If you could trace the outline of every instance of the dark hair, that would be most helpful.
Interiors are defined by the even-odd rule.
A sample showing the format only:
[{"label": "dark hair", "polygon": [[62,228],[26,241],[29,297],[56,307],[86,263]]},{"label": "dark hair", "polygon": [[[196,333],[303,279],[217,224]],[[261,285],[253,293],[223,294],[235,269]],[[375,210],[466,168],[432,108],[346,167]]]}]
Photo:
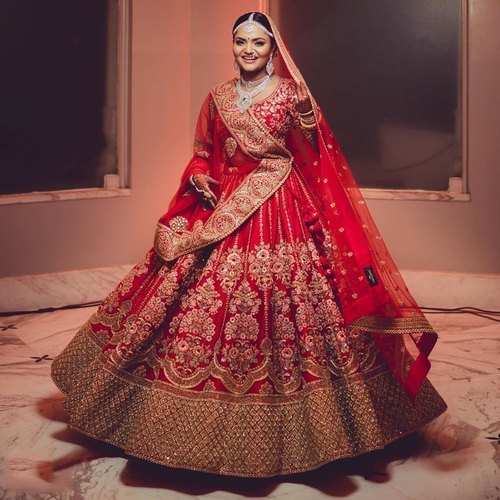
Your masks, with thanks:
[{"label": "dark hair", "polygon": [[[270,23],[267,17],[263,13],[259,12],[253,12],[255,21],[263,25],[269,32],[273,33]],[[252,12],[248,12],[240,16],[235,22],[232,29],[233,33],[237,26],[250,18]],[[272,45],[274,46],[275,42],[274,38],[271,38]]]}]

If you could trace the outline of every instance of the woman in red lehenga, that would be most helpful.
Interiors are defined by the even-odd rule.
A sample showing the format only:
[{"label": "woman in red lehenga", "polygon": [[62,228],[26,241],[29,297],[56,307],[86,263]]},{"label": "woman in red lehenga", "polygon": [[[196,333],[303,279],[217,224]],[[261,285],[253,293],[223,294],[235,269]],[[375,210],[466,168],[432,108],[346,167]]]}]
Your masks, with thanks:
[{"label": "woman in red lehenga", "polygon": [[72,429],[123,448],[127,454],[169,466],[229,475],[261,477],[311,470],[327,462],[378,449],[431,421],[447,408],[426,377],[430,366],[428,357],[437,337],[408,291],[375,226],[331,130],[294,63],[272,19],[260,13],[248,13],[236,20],[233,33],[233,53],[241,76],[213,88],[202,106],[196,132],[194,155],[182,177],[180,188],[157,226],[153,247],[111,293],[52,364],[52,378],[67,397],[64,405]]}]

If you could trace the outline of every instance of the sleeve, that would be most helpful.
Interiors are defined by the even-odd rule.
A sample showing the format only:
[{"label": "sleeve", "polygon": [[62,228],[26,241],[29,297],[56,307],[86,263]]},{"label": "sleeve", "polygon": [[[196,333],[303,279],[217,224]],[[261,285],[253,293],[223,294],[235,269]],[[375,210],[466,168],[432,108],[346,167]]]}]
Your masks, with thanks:
[{"label": "sleeve", "polygon": [[194,154],[184,176],[190,176],[197,173],[209,174],[209,163],[213,149],[213,125],[215,113],[214,112],[214,103],[211,94],[209,94],[202,105],[199,115],[195,131],[193,150]]},{"label": "sleeve", "polygon": [[[193,151],[193,155],[181,175],[179,187],[169,205],[169,211],[175,207],[181,209],[191,203],[195,202],[197,197],[190,183],[190,177],[195,174],[201,173],[210,175],[212,169],[213,135],[215,112],[215,104],[210,93],[204,101],[199,114],[195,131]],[[170,216],[171,212],[169,212],[164,216]]]}]

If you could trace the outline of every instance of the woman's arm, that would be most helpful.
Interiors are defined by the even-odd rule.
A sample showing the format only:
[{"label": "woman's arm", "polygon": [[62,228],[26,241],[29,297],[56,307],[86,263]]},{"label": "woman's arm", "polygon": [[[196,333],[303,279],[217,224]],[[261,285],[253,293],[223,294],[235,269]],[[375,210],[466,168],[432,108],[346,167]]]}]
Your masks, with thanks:
[{"label": "woman's arm", "polygon": [[305,85],[301,82],[296,87],[296,92],[295,107],[293,115],[295,125],[300,128],[316,151],[318,151],[317,121],[311,101],[307,93]]},{"label": "woman's arm", "polygon": [[210,206],[215,207],[217,199],[209,185],[219,183],[209,175],[210,171],[210,162],[213,151],[213,128],[215,113],[215,105],[212,97],[210,93],[205,100],[200,111],[195,131],[194,143],[193,147],[194,155],[183,177],[183,181],[187,176],[192,189],[193,188]]}]

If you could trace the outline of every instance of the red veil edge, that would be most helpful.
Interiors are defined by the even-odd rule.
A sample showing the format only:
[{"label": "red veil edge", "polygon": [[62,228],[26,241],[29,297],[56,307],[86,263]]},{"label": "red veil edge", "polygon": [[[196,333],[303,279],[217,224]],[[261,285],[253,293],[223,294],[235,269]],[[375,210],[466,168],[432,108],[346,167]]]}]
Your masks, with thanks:
[{"label": "red veil edge", "polygon": [[337,276],[337,297],[347,326],[373,334],[379,349],[395,376],[414,400],[430,368],[429,355],[437,340],[437,334],[427,320],[406,285],[380,234],[338,143],[299,70],[295,64],[274,21],[267,14],[277,43],[280,58],[276,59],[277,72],[285,77],[292,78],[296,83],[303,82],[312,101],[316,119],[319,154],[294,130],[290,142],[298,169],[311,191],[315,193],[320,210],[325,217],[330,231],[334,236],[340,251],[334,264],[336,269],[340,267],[342,274]]}]

